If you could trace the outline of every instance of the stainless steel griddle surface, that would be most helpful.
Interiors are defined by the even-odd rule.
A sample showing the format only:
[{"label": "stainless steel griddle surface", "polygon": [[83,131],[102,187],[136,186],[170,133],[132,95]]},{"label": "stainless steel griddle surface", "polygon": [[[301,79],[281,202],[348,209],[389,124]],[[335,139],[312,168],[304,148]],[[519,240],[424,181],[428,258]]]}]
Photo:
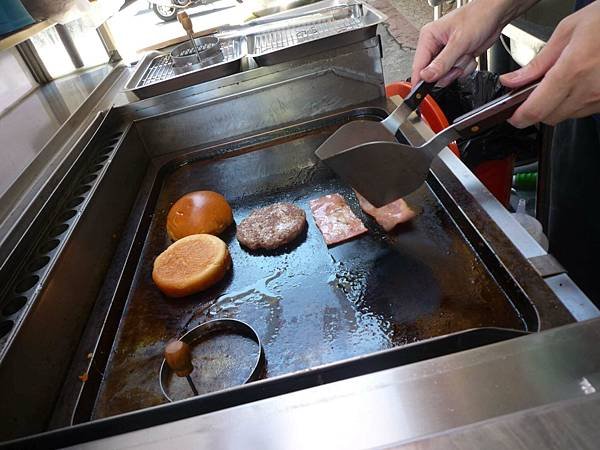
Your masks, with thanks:
[{"label": "stainless steel griddle surface", "polygon": [[[100,418],[163,403],[158,381],[158,373],[164,347],[168,340],[203,322],[214,318],[229,317],[246,321],[257,331],[264,345],[267,363],[266,377],[273,377],[469,328],[490,326],[534,330],[538,323],[526,323],[475,253],[441,202],[427,185],[406,200],[420,213],[412,223],[386,234],[360,210],[352,191],[337,180],[314,156],[314,150],[336,129],[330,125],[290,139],[262,135],[254,144],[209,158],[202,157],[202,150],[193,151],[159,172],[147,201],[154,205],[147,225],[136,237],[143,249],[99,392],[93,416]],[[184,193],[202,189],[219,191],[230,201],[237,224],[254,209],[279,201],[293,202],[307,212],[308,232],[292,245],[276,253],[252,253],[241,248],[235,237],[235,224],[221,236],[229,246],[234,266],[224,280],[209,290],[183,299],[168,299],[156,288],[151,279],[152,262],[170,243],[165,231],[166,215],[171,205]],[[314,222],[308,205],[311,199],[334,192],[342,194],[369,229],[369,234],[328,249]]]}]

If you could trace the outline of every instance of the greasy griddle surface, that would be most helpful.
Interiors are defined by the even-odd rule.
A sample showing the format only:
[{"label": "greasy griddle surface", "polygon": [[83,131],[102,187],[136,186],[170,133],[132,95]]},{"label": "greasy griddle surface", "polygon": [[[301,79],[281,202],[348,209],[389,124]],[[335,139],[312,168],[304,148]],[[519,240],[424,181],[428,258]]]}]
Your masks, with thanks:
[{"label": "greasy griddle surface", "polygon": [[[387,235],[360,209],[352,192],[316,161],[313,152],[330,133],[324,131],[284,143],[217,160],[191,162],[168,173],[163,179],[152,221],[146,236],[142,254],[96,404],[94,418],[104,417],[165,402],[160,392],[158,375],[163,349],[168,340],[209,319],[228,317],[246,321],[258,332],[264,345],[268,378],[445,334],[475,327],[492,326],[525,329],[517,312],[482,264],[433,193],[425,186],[406,200],[421,212],[412,223]],[[234,267],[223,281],[206,292],[181,299],[170,299],[161,294],[151,281],[152,261],[170,244],[164,226],[169,208],[182,194],[201,189],[217,190],[230,200],[237,224],[254,209],[279,201],[293,202],[305,210],[308,221],[308,231],[286,250],[270,254],[249,252],[241,248],[235,237],[235,225],[221,236],[229,245]],[[369,229],[369,233],[349,242],[328,249],[314,222],[308,205],[311,199],[334,192],[341,193]]]}]

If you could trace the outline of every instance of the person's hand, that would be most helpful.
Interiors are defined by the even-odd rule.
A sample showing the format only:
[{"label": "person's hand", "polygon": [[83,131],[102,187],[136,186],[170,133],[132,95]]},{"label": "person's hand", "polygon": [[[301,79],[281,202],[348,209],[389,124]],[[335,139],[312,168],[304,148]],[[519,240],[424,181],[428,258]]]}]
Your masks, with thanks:
[{"label": "person's hand", "polygon": [[475,0],[465,6],[457,9],[438,20],[425,25],[421,30],[413,64],[411,81],[414,85],[422,79],[429,82],[438,81],[438,86],[445,86],[451,83],[456,78],[467,75],[476,69],[475,58],[488,49],[499,36],[502,29],[510,20],[533,2],[529,0]]},{"label": "person's hand", "polygon": [[585,117],[600,112],[600,27],[600,2],[598,0],[561,21],[546,45],[528,65],[516,71],[503,75],[500,81],[506,86],[512,88],[523,86],[535,81],[543,76],[541,83],[518,109],[508,121],[519,129],[540,122],[552,125],[569,118]]}]

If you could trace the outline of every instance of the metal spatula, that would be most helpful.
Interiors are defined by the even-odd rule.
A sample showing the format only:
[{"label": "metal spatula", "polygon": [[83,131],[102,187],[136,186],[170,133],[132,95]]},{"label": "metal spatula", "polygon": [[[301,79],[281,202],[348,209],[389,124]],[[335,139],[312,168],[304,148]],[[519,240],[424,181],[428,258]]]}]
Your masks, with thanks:
[{"label": "metal spatula", "polygon": [[[453,124],[436,135],[420,147],[414,147],[397,143],[395,139],[379,138],[387,135],[375,132],[375,127],[365,125],[361,120],[351,130],[359,136],[343,133],[344,140],[337,138],[334,146],[324,144],[316,150],[316,155],[326,164],[343,180],[355,189],[375,206],[380,207],[413,192],[423,184],[429,171],[432,161],[443,148],[460,137],[469,138],[490,128],[508,119],[520,104],[525,100],[539,83],[507,94],[456,119]],[[333,137],[349,125],[345,125],[336,132]],[[357,141],[361,143],[353,145],[344,145]]]},{"label": "metal spatula", "polygon": [[316,154],[322,159],[327,158],[347,149],[363,144],[376,141],[382,141],[397,142],[395,136],[400,127],[405,123],[407,119],[418,107],[422,101],[431,91],[436,83],[429,83],[421,81],[414,87],[408,95],[385,120],[378,122],[367,120],[356,120],[342,126],[333,134],[317,149]]}]

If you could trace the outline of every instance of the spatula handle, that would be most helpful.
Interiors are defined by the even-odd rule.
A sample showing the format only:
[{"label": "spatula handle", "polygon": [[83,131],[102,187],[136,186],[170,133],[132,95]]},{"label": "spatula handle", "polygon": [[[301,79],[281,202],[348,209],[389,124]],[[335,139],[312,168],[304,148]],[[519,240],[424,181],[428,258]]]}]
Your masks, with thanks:
[{"label": "spatula handle", "polygon": [[538,82],[523,88],[513,91],[466,114],[457,118],[451,127],[462,137],[469,138],[489,129],[494,126],[503,122],[512,116],[514,112],[529,96],[539,84]]},{"label": "spatula handle", "polygon": [[422,80],[418,83],[412,88],[410,92],[404,100],[404,103],[413,111],[417,109],[425,97],[430,94],[432,90],[435,86],[436,82],[427,82]]},{"label": "spatula handle", "polygon": [[402,124],[403,124],[413,111],[417,109],[426,95],[430,93],[435,85],[435,82],[429,83],[422,80],[414,86],[410,92],[389,116],[383,121],[380,123],[394,136]]},{"label": "spatula handle", "polygon": [[177,14],[177,18],[180,23],[188,35],[192,34],[193,36],[193,25],[191,20],[189,16],[186,11],[182,11]]},{"label": "spatula handle", "polygon": [[167,345],[164,352],[164,356],[167,363],[173,372],[175,372],[177,376],[181,377],[188,376],[192,373],[193,369],[191,351],[189,345],[179,340],[174,340]]}]

